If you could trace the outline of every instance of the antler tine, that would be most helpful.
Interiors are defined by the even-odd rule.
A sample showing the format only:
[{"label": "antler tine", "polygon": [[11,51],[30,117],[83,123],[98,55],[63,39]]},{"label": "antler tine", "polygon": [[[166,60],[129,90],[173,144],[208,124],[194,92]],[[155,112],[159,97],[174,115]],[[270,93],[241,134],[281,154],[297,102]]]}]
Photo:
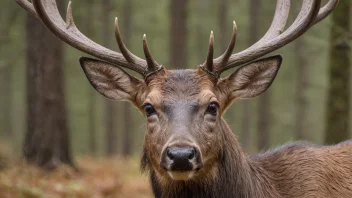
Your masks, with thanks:
[{"label": "antler tine", "polygon": [[126,46],[122,40],[121,34],[119,28],[118,22],[118,18],[116,16],[115,21],[115,34],[116,40],[118,44],[120,50],[122,54],[129,63],[135,63],[136,61],[136,59],[141,59],[135,55],[128,50]]},{"label": "antler tine", "polygon": [[227,48],[223,54],[218,58],[214,60],[214,72],[217,73],[221,66],[227,63],[232,54],[236,44],[237,36],[237,25],[235,21],[233,21],[233,30],[231,40]]},{"label": "antler tine", "polygon": [[253,45],[253,47],[257,46],[261,43],[267,41],[267,40],[275,37],[278,36],[283,33],[284,30],[289,16],[291,4],[291,1],[283,0],[278,0],[277,3],[275,12],[273,20],[271,25],[269,29],[263,37],[257,43]]},{"label": "antler tine", "polygon": [[38,15],[37,14],[33,5],[27,0],[16,0],[17,3],[29,13],[33,16],[39,19]]},{"label": "antler tine", "polygon": [[143,37],[143,48],[145,56],[147,63],[148,69],[146,75],[145,73],[145,78],[158,71],[163,67],[157,63],[152,56],[149,49],[146,37],[146,34],[144,34]]},{"label": "antler tine", "polygon": [[[277,3],[275,12],[274,17],[272,23],[270,27],[264,36],[258,41],[250,47],[247,50],[252,49],[258,46],[259,46],[266,41],[279,35],[283,32],[286,25],[287,20],[288,20],[290,8],[290,3],[292,2],[285,0],[278,0]],[[225,58],[224,55],[223,55],[218,58],[214,61],[218,72],[218,70],[219,70],[226,65],[232,54],[233,50],[233,47],[230,52],[229,49],[225,52],[226,56]],[[234,35],[237,30],[236,24],[234,22],[234,29],[232,39],[230,43],[230,46],[234,41],[236,35]]]},{"label": "antler tine", "polygon": [[222,57],[217,58],[214,62],[214,64],[219,64],[218,74],[220,74],[225,71],[229,69],[246,63],[252,61],[273,51],[282,47],[291,42],[300,36],[305,32],[312,26],[320,21],[324,18],[329,15],[336,6],[339,0],[330,0],[324,7],[320,9],[321,0],[303,0],[302,7],[301,11],[292,25],[285,31],[283,31],[287,21],[290,5],[290,0],[278,0],[275,15],[271,26],[265,35],[256,43],[252,46],[245,50],[236,54],[232,54],[228,61],[220,64]]},{"label": "antler tine", "polygon": [[320,9],[319,13],[313,25],[314,25],[319,22],[325,18],[335,9],[339,2],[339,0],[330,0],[324,7]]},{"label": "antler tine", "polygon": [[[318,15],[320,9],[321,1],[322,0],[305,0],[303,2],[301,10],[299,14],[293,23],[283,34],[288,33],[290,33],[286,35],[292,35],[296,38],[298,37],[310,28],[313,23]],[[302,26],[301,31],[297,33],[293,33],[300,27],[299,26]]]},{"label": "antler tine", "polygon": [[72,26],[76,27],[74,26],[76,26],[74,22],[72,11],[72,3],[73,2],[69,1],[66,14],[66,29],[68,29]]},{"label": "antler tine", "polygon": [[81,33],[76,26],[73,19],[72,14],[72,5],[70,1],[67,11],[66,21],[64,21],[60,14],[58,10],[57,5],[55,0],[32,0],[33,3],[31,4],[26,0],[16,0],[22,7],[32,14],[38,18],[57,36],[62,40],[73,47],[81,51],[89,54],[98,58],[119,66],[127,68],[133,70],[142,75],[145,76],[148,70],[148,65],[146,61],[130,53],[122,42],[119,32],[118,30],[117,34],[117,38],[119,46],[123,54],[113,51],[102,46],[94,42]]},{"label": "antler tine", "polygon": [[214,35],[213,31],[211,31],[209,41],[209,46],[208,51],[207,58],[205,62],[201,67],[202,67],[208,71],[206,72],[212,73],[214,70],[213,64],[214,48]]}]

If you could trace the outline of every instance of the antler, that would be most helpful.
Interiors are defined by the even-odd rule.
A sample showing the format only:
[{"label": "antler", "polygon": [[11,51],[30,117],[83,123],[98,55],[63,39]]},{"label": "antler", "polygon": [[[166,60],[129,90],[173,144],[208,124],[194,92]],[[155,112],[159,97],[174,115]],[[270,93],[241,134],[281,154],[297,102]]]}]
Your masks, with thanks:
[{"label": "antler", "polygon": [[115,52],[100,45],[89,39],[79,31],[74,22],[72,14],[72,5],[70,1],[67,10],[66,21],[63,20],[58,10],[57,5],[55,0],[32,0],[32,4],[27,0],[17,0],[15,1],[31,14],[41,20],[55,35],[68,44],[81,51],[113,64],[133,70],[145,77],[145,78],[161,70],[162,66],[155,61],[150,54],[145,38],[143,40],[143,44],[146,57],[146,61],[140,58],[130,52],[122,41],[117,18],[115,21],[115,34],[118,45],[120,49],[121,53]]},{"label": "antler", "polygon": [[[285,32],[284,30],[288,18],[291,5],[290,6],[291,0],[277,0],[277,4],[275,14],[271,26],[265,35],[257,42],[247,49],[236,54],[232,54],[235,44],[237,32],[237,28],[235,22],[231,41],[225,53],[219,57],[213,60],[213,65],[210,67],[205,64],[201,65],[200,67],[212,76],[219,78],[221,73],[231,68],[245,64],[263,56],[284,46],[291,42],[306,32],[311,27],[329,15],[338,4],[339,0],[331,0],[322,8],[320,8],[321,0],[303,0],[301,11],[296,19],[290,27]],[[207,61],[210,56],[208,55]]]}]

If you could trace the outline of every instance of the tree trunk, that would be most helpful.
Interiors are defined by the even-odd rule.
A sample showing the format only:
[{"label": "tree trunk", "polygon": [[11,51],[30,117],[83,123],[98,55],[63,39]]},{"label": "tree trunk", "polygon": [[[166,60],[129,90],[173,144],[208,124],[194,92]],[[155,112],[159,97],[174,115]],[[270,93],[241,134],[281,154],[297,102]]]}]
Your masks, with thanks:
[{"label": "tree trunk", "polygon": [[[111,156],[116,154],[117,152],[117,134],[116,127],[114,121],[114,120],[116,113],[114,102],[109,100],[105,100],[105,117],[104,117],[106,133],[106,155]],[[107,47],[108,49],[111,45],[111,38],[112,38],[109,27],[114,23],[109,23],[110,19],[111,8],[112,5],[111,0],[103,0],[102,22],[103,21],[104,21],[103,26],[103,45]]]},{"label": "tree trunk", "polygon": [[[249,36],[248,41],[249,45],[253,44],[257,41],[260,28],[259,29],[260,19],[260,12],[259,14],[260,8],[260,0],[250,0],[249,9],[250,16],[249,17]],[[244,100],[243,105],[243,110],[242,133],[242,145],[243,143],[245,149],[248,150],[250,146],[249,143],[250,143],[251,135],[250,127],[251,113],[251,108],[250,101],[248,100]],[[258,130],[259,134],[258,141],[258,145],[261,145],[262,138],[261,130]]]},{"label": "tree trunk", "polygon": [[5,101],[4,97],[6,97],[5,88],[6,81],[5,80],[5,70],[7,66],[7,64],[1,64],[0,67],[0,109],[4,112],[1,112],[0,119],[0,127],[1,125],[0,133],[1,133],[0,135],[7,135],[7,130],[5,125],[4,127],[5,122],[5,118],[7,113],[6,113],[4,109],[5,109],[7,105]]},{"label": "tree trunk", "polygon": [[91,154],[95,155],[97,152],[96,127],[96,115],[97,113],[96,108],[96,104],[95,91],[93,90],[89,90],[89,106],[88,108],[89,116],[88,120],[89,128],[89,150]]},{"label": "tree trunk", "polygon": [[[96,101],[96,91],[90,87],[89,86],[88,100],[89,100],[88,104],[88,108],[89,116],[88,114],[89,136],[88,140],[89,152],[93,155],[97,153],[97,149],[96,130],[96,113],[97,115],[96,106],[97,102]],[[94,19],[95,21],[94,15],[90,14],[86,14],[85,16],[88,17],[83,21],[87,22],[85,24],[87,33],[87,37],[90,38],[94,37],[95,34],[94,29]],[[95,8],[96,6],[93,0],[86,1],[88,5],[89,4],[87,9],[88,13],[92,13],[96,12]]]},{"label": "tree trunk", "polygon": [[13,134],[12,117],[12,110],[13,112],[12,105],[13,100],[12,95],[12,87],[13,83],[12,78],[12,71],[13,67],[10,63],[5,61],[4,65],[0,65],[0,86],[1,94],[0,92],[1,101],[0,99],[1,105],[0,103],[1,114],[0,118],[2,118],[0,124],[1,128],[0,131],[3,133],[0,135],[5,135],[6,138],[11,138]]},{"label": "tree trunk", "polygon": [[350,58],[349,60],[350,50],[348,37],[350,29],[350,7],[351,1],[345,0],[340,2],[333,14],[333,25],[331,28],[330,42],[329,81],[327,111],[327,123],[325,141],[328,144],[337,143],[348,139],[350,135],[349,128],[350,90]]},{"label": "tree trunk", "polygon": [[218,22],[220,29],[220,33],[221,35],[220,40],[221,38],[220,43],[221,51],[225,51],[229,43],[230,39],[230,37],[228,37],[229,33],[229,28],[231,24],[227,19],[228,19],[228,9],[229,5],[228,4],[228,0],[220,0],[219,3]]},{"label": "tree trunk", "polygon": [[[10,9],[5,11],[5,10],[1,13],[0,28],[1,33],[0,40],[2,53],[0,55],[0,59],[2,60],[0,64],[0,78],[1,83],[0,88],[1,91],[0,96],[1,100],[0,109],[2,110],[1,115],[2,119],[0,123],[1,127],[0,131],[5,133],[3,134],[9,138],[13,138],[14,134],[12,122],[13,118],[12,114],[13,112],[13,79],[12,77],[13,73],[13,69],[18,59],[16,55],[8,51],[7,48],[11,46],[10,41],[10,33],[8,30],[12,28],[18,18],[20,11],[19,9],[13,10]],[[10,6],[6,3],[2,7]]]},{"label": "tree trunk", "polygon": [[[261,95],[258,102],[258,114],[257,127],[258,139],[257,146],[259,150],[263,150],[270,146],[270,127],[269,129],[271,119],[270,104],[271,97],[270,95],[270,91],[267,91],[267,92]],[[255,42],[259,39],[259,35],[261,23],[261,4],[262,4],[261,0],[251,0],[250,7],[251,22],[250,27],[250,39],[251,43]]]},{"label": "tree trunk", "polygon": [[13,66],[11,65],[6,65],[4,69],[3,70],[3,93],[4,93],[2,98],[3,102],[3,122],[5,134],[10,139],[13,135],[12,116],[12,114],[13,108],[12,110],[13,103],[13,99],[12,94],[13,94],[12,90],[13,80],[12,76]]},{"label": "tree trunk", "polygon": [[308,82],[309,78],[307,77],[309,76],[308,71],[308,61],[305,55],[305,43],[304,38],[299,38],[295,43],[295,50],[297,62],[296,96],[296,116],[295,120],[296,130],[296,139],[299,140],[306,140],[308,135],[307,126],[307,120],[308,120],[307,116],[308,100],[306,96],[306,91],[308,87],[309,83]]},{"label": "tree trunk", "polygon": [[198,49],[205,49],[203,50],[196,50],[197,55],[197,59],[198,63],[204,62],[206,57],[206,50],[208,47],[207,40],[208,34],[209,33],[203,29],[205,29],[201,19],[204,17],[204,13],[206,13],[210,3],[209,0],[198,0],[196,5],[197,7],[197,21],[195,31],[196,37],[195,35],[196,41],[196,45]]},{"label": "tree trunk", "polygon": [[188,0],[171,0],[171,4],[170,11],[171,15],[170,17],[171,21],[170,26],[170,58],[170,65],[175,68],[179,69],[187,67],[188,53],[187,49],[188,39],[188,31],[187,27],[188,13]]},{"label": "tree trunk", "polygon": [[258,148],[259,150],[263,150],[267,149],[270,145],[270,123],[271,119],[270,104],[270,92],[268,92],[263,94],[259,100],[258,105],[258,111],[259,109],[258,116],[258,143]]},{"label": "tree trunk", "polygon": [[[122,133],[123,137],[123,143],[122,154],[125,158],[132,155],[133,135],[133,130],[131,122],[131,115],[132,117],[130,110],[131,104],[129,103],[124,103],[123,110],[123,117],[124,115],[123,125],[124,125]],[[131,0],[125,0],[124,5],[124,14],[122,27],[125,37],[124,41],[127,46],[130,46],[132,33],[133,11],[133,1]]]},{"label": "tree trunk", "polygon": [[25,159],[29,162],[44,168],[52,169],[61,164],[66,164],[73,165],[70,149],[69,132],[67,124],[63,72],[63,52],[62,43],[51,33],[36,19],[31,16],[26,19],[27,39],[27,122],[28,126],[24,141],[23,154]]}]

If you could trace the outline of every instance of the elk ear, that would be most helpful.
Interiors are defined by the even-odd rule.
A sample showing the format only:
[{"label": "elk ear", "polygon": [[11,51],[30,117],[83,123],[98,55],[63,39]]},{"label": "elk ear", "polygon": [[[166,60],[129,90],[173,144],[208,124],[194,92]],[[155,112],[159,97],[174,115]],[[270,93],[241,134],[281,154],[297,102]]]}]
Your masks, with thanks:
[{"label": "elk ear", "polygon": [[276,76],[282,62],[282,57],[279,55],[274,56],[258,60],[248,65],[242,67],[235,72],[226,79],[225,80],[227,88],[228,86],[230,100],[234,99],[239,98],[243,99],[256,97],[264,92],[269,88]]},{"label": "elk ear", "polygon": [[80,63],[89,81],[94,88],[101,94],[109,99],[121,101],[126,100],[130,100],[130,101],[134,100],[136,94],[138,89],[142,83],[142,81],[130,75],[123,70],[106,62],[84,57],[80,57]]}]

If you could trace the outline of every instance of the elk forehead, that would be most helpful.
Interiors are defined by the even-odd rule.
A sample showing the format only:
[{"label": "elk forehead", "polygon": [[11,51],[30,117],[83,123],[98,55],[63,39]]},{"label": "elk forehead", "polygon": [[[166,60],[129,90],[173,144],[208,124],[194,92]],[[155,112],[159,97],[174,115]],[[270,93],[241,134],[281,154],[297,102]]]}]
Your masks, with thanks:
[{"label": "elk forehead", "polygon": [[146,101],[155,101],[161,105],[165,107],[171,107],[177,104],[183,103],[183,104],[187,103],[190,107],[194,108],[200,104],[204,103],[206,101],[202,101],[216,96],[213,92],[214,88],[214,85],[209,79],[203,71],[197,70],[171,70],[163,79],[157,78],[154,80],[153,87],[150,92],[148,96]]}]

